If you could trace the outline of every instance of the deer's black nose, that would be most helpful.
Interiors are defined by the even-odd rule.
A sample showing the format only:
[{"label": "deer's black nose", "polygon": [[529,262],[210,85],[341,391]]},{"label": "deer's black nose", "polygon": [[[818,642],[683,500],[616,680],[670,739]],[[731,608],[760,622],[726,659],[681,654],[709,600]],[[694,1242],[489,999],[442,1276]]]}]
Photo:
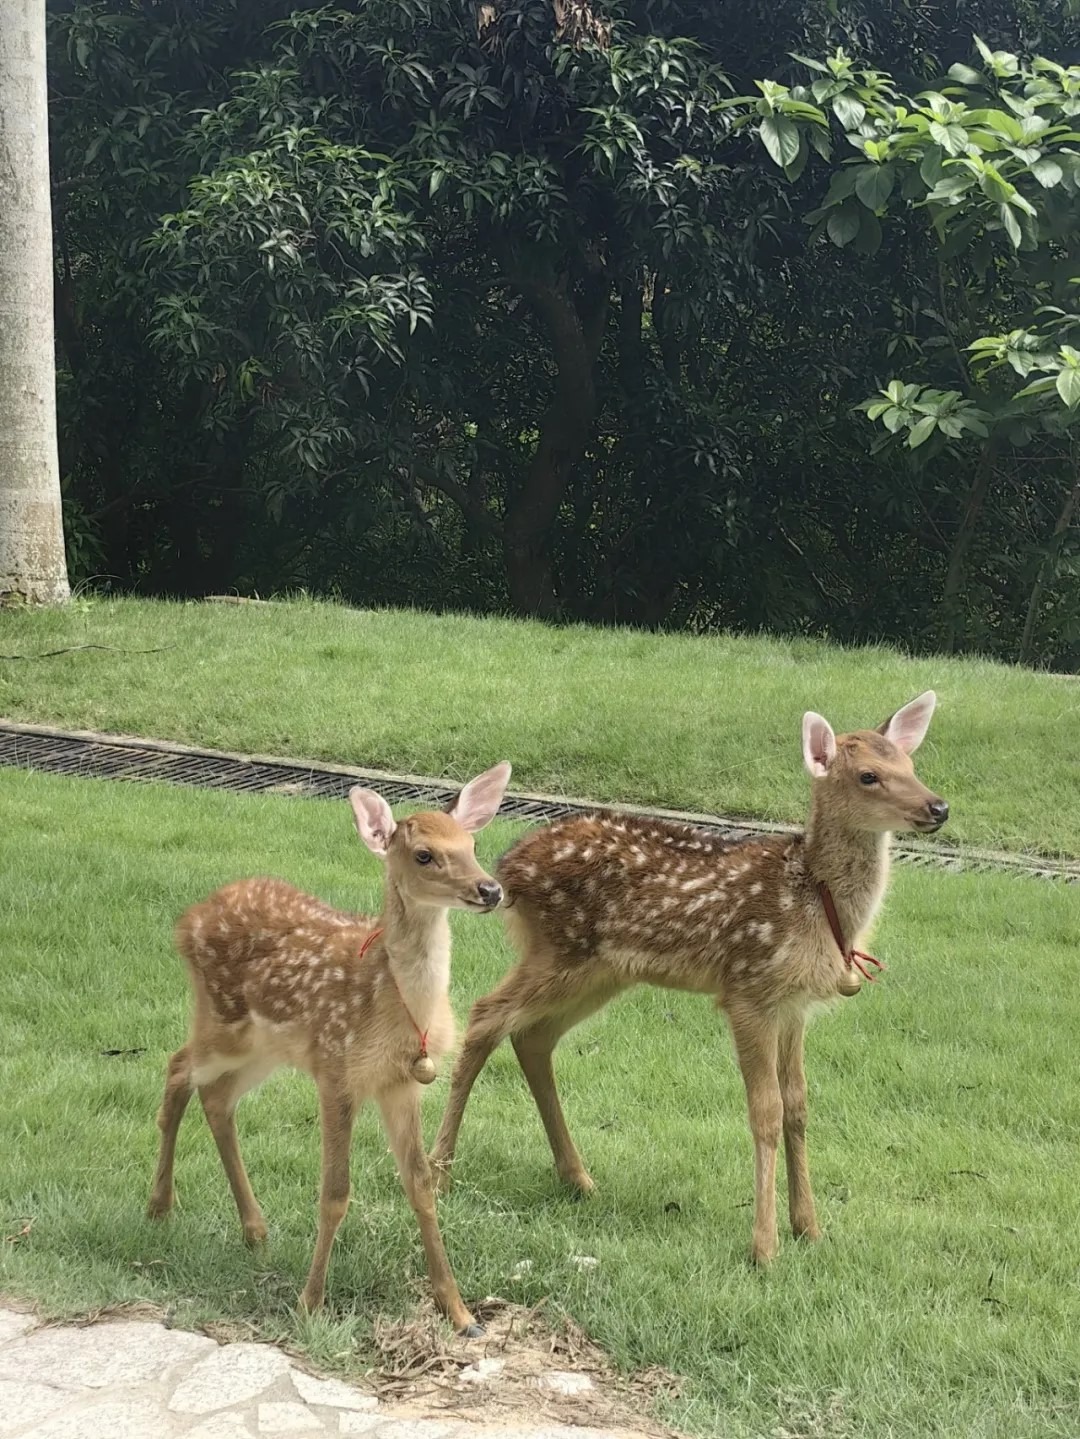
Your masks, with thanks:
[{"label": "deer's black nose", "polygon": [[500,884],[492,880],[484,880],[477,883],[477,893],[482,902],[489,908],[495,908],[502,900],[502,889]]},{"label": "deer's black nose", "polygon": [[948,819],[949,813],[949,805],[947,801],[938,798],[928,802],[927,809],[929,814],[936,824],[941,825]]}]

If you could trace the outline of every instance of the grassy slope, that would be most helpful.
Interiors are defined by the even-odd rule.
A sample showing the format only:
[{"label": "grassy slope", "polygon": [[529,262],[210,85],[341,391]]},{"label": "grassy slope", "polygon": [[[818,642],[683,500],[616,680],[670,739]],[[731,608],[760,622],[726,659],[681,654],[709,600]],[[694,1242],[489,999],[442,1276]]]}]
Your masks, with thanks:
[{"label": "grassy slope", "polygon": [[659,636],[623,630],[559,629],[510,620],[351,610],[327,604],[297,603],[262,607],[83,601],[66,610],[37,616],[0,611],[0,653],[26,653],[91,642],[133,649],[170,646],[164,653],[133,655],[90,650],[37,662],[0,662],[0,713],[7,717],[460,778],[505,756],[515,763],[514,785],[601,800],[628,800],[797,821],[807,798],[797,740],[803,709],[819,709],[840,729],[872,725],[924,688],[936,688],[941,703],[919,769],[953,804],[950,839],[1080,856],[1080,683],[971,660],[911,660],[887,649],[840,650],[814,642],[756,638]]},{"label": "grassy slope", "polygon": [[[1042,1439],[1075,1435],[1080,1361],[1080,1190],[1075,1182],[1080,1093],[1072,1082],[1080,1025],[1075,979],[1078,891],[1009,877],[954,876],[899,870],[875,948],[891,965],[886,981],[819,1021],[810,1037],[811,1160],[827,1241],[811,1251],[786,1242],[767,1275],[747,1268],[752,1161],[740,1082],[719,1020],[705,1000],[643,988],[575,1031],[558,1052],[568,1118],[600,1188],[593,1201],[576,1204],[557,1190],[539,1123],[508,1048],[499,1051],[479,1084],[461,1136],[455,1194],[440,1207],[448,1246],[466,1298],[497,1292],[527,1303],[552,1294],[626,1367],[658,1363],[690,1377],[688,1392],[671,1417],[705,1434]],[[345,806],[0,773],[2,912],[0,1043],[0,1238],[35,1220],[28,1240],[0,1244],[0,1286],[66,1312],[140,1296],[170,1306],[181,1324],[216,1316],[255,1322],[262,1333],[291,1336],[324,1361],[362,1366],[373,1312],[402,1312],[423,1266],[418,1237],[371,1114],[358,1125],[353,1164],[356,1197],[331,1265],[328,1316],[303,1322],[292,1309],[313,1245],[318,1160],[312,1092],[302,1077],[280,1076],[243,1102],[240,1128],[253,1181],[273,1228],[267,1251],[249,1256],[203,1119],[193,1108],[181,1134],[178,1173],[182,1210],[164,1227],[141,1218],[157,1143],[153,1120],[167,1054],[181,1039],[187,992],[168,937],[176,911],[226,877],[263,870],[283,874],[343,905],[373,904],[379,868],[355,843]],[[508,955],[498,922],[456,915],[455,1001],[459,1014],[504,971]],[[507,824],[481,835],[481,857],[493,858],[515,833]],[[425,1105],[431,1134],[447,1092],[442,1078]],[[568,1262],[573,1254],[597,1255],[599,1268],[581,1273]],[[146,1048],[131,1058],[105,1058],[101,1050]],[[521,1279],[508,1277],[522,1258],[534,1265]]]}]

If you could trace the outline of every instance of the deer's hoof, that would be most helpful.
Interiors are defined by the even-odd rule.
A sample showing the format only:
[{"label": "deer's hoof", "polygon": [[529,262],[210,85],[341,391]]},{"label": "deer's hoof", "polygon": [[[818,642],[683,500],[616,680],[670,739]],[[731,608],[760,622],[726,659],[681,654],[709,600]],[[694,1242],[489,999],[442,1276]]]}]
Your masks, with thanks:
[{"label": "deer's hoof", "polygon": [[809,1243],[816,1243],[822,1239],[822,1231],[816,1222],[811,1222],[803,1224],[793,1224],[792,1231],[795,1238],[801,1241]]},{"label": "deer's hoof", "polygon": [[769,1267],[775,1258],[778,1246],[775,1242],[768,1244],[755,1242],[752,1246],[750,1258],[752,1265],[761,1269]]},{"label": "deer's hoof", "polygon": [[147,1217],[152,1220],[161,1220],[167,1217],[174,1205],[175,1197],[172,1193],[164,1197],[153,1195],[148,1203],[146,1213]]},{"label": "deer's hoof", "polygon": [[566,1173],[560,1176],[564,1183],[576,1192],[576,1197],[581,1198],[588,1197],[596,1191],[596,1185],[589,1174],[583,1169]]},{"label": "deer's hoof", "polygon": [[268,1234],[267,1224],[261,1219],[244,1224],[243,1229],[245,1243],[252,1247],[262,1244],[267,1240]]},{"label": "deer's hoof", "polygon": [[470,1322],[462,1328],[457,1331],[458,1335],[463,1338],[472,1339],[484,1338],[486,1332],[485,1327],[475,1322]]}]

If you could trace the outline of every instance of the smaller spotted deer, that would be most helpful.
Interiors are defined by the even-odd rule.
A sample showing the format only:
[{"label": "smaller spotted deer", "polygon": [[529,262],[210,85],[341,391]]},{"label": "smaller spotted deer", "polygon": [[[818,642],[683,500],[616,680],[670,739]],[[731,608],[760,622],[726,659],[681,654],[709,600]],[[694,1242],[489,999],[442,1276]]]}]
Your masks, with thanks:
[{"label": "smaller spotted deer", "polygon": [[561,1036],[626,988],[642,983],[712,995],[728,1019],[745,1086],[755,1150],[754,1260],[768,1262],[777,1249],[775,1171],[781,1131],[785,1142],[791,1225],[795,1234],[813,1239],[819,1234],[806,1157],[806,1084],[802,1062],[807,1015],[816,1005],[860,988],[855,971],[875,961],[854,948],[879,907],[887,884],[889,830],[936,831],[946,820],[949,806],[917,780],[909,755],[922,743],[936,702],[928,691],[897,712],[878,729],[836,736],[825,719],[811,712],[803,717],[803,753],[814,787],[806,833],[730,842],[683,824],[610,813],[568,818],[530,832],[505,855],[496,869],[506,892],[505,916],[520,961],[493,992],[475,1003],[432,1156],[440,1190],[448,1187],[459,1127],[472,1086],[495,1046],[509,1036],[540,1113],[561,1178],[586,1193],[593,1187],[565,1123],[555,1084],[551,1055]]},{"label": "smaller spotted deer", "polygon": [[322,1304],[331,1247],[348,1205],[350,1137],[357,1109],[370,1096],[376,1102],[411,1205],[417,1215],[436,1301],[458,1330],[472,1338],[483,1332],[464,1305],[446,1257],[437,1221],[430,1169],[422,1143],[418,1085],[435,1077],[434,1061],[454,1043],[455,1027],[448,997],[451,940],[448,917],[450,907],[485,913],[498,908],[503,890],[476,862],[472,836],[496,815],[512,771],[504,761],[466,784],[447,812],[414,813],[397,825],[384,798],[357,787],[349,795],[359,836],[370,851],[386,861],[385,900],[379,920],[340,912],[276,879],[254,879],[227,885],[187,911],[178,922],[175,940],[188,969],[195,1001],[189,1042],[172,1056],[158,1122],[161,1133],[160,1155],[148,1211],[151,1218],[163,1217],[174,1205],[173,1168],[177,1131],[192,1093],[197,1090],[228,1178],[249,1244],[265,1239],[267,1231],[240,1154],[234,1116],[237,1100],[283,1064],[307,1071],[316,1082],[321,1112],[322,1176],[317,1243],[300,1305],[311,1311]]}]

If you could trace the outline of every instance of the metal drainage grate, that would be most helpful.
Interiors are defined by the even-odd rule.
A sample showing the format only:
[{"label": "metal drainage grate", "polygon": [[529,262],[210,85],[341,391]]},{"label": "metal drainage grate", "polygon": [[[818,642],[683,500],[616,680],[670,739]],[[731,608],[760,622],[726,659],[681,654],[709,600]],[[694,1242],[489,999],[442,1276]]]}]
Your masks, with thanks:
[{"label": "metal drainage grate", "polygon": [[[0,720],[0,765],[62,775],[216,788],[242,793],[263,793],[341,800],[352,786],[360,782],[382,794],[390,804],[413,803],[442,807],[456,795],[457,787],[439,780],[329,764],[300,764],[282,759],[206,750],[162,741],[66,731]],[[508,792],[499,815],[536,824],[601,808],[685,822],[733,840],[756,835],[797,832],[793,826],[621,804],[601,806],[584,800]],[[983,850],[956,851],[925,841],[915,844],[899,841],[893,855],[899,863],[953,871],[1012,872],[1039,879],[1080,883],[1080,862]]]}]

